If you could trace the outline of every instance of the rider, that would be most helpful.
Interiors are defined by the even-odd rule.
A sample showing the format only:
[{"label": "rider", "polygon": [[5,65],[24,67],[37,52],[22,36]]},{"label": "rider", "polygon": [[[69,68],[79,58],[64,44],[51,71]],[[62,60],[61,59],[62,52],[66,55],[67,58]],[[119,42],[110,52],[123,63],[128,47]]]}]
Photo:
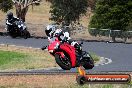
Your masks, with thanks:
[{"label": "rider", "polygon": [[6,24],[7,28],[7,32],[8,31],[12,30],[13,26],[13,24],[15,21],[19,21],[19,18],[13,16],[13,13],[9,11],[7,14]]},{"label": "rider", "polygon": [[68,32],[61,29],[57,29],[56,25],[48,25],[46,28],[45,32],[48,37],[49,42],[51,42],[55,41],[56,36],[63,44],[63,42],[67,42],[72,46],[74,46],[76,50],[76,54],[79,59],[81,58],[82,49],[80,44],[78,44],[78,42],[71,40],[70,36]]}]

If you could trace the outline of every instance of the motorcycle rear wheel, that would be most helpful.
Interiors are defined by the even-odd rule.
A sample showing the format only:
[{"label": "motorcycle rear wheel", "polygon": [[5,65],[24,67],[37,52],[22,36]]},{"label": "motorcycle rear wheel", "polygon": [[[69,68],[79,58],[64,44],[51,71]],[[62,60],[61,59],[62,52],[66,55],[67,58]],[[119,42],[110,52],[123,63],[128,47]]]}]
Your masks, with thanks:
[{"label": "motorcycle rear wheel", "polygon": [[13,38],[16,38],[18,36],[17,32],[11,31],[9,31],[9,35]]},{"label": "motorcycle rear wheel", "polygon": [[[83,62],[83,66],[85,69],[92,69],[94,67],[94,61],[93,58],[91,57],[91,55],[88,56],[87,55],[85,57],[83,57],[83,61],[82,61]],[[88,53],[87,53],[88,54]]]},{"label": "motorcycle rear wheel", "polygon": [[64,70],[70,70],[72,66],[71,67],[71,63],[68,57],[66,55],[65,58],[62,58],[59,54],[55,54],[55,59],[57,64]]}]

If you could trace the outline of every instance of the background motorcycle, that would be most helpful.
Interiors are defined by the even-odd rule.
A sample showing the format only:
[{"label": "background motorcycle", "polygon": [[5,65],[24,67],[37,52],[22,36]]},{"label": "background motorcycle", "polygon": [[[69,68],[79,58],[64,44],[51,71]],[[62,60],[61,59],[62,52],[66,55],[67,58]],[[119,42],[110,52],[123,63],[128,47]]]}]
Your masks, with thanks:
[{"label": "background motorcycle", "polygon": [[82,55],[81,55],[82,57],[78,62],[77,58],[75,48],[68,43],[67,42],[61,43],[56,37],[56,40],[48,45],[48,49],[49,53],[53,55],[55,58],[56,62],[62,69],[67,70],[71,70],[69,69],[77,67],[82,66],[86,69],[92,69],[94,67],[94,63],[93,59],[90,55],[90,54],[85,51],[82,51]]},{"label": "background motorcycle", "polygon": [[30,37],[30,34],[28,30],[27,32],[27,28],[25,24],[22,20],[18,20],[20,21],[15,21],[12,25],[11,27],[13,28],[8,29],[8,31],[9,35],[13,38],[20,37],[22,37],[26,39]]}]

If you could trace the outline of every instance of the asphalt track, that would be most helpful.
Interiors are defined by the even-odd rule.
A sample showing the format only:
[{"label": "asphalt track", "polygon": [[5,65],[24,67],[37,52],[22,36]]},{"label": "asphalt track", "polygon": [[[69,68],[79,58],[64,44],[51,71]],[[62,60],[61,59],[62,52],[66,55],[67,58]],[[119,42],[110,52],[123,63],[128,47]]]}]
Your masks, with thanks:
[{"label": "asphalt track", "polygon": [[[127,72],[131,72],[132,70],[132,44],[116,43],[97,42],[90,42],[84,41],[83,48],[83,50],[90,51],[88,52],[93,52],[100,56],[110,58],[112,61],[113,62],[108,64],[102,65],[104,64],[97,66],[96,66],[91,70],[88,71],[90,72],[102,72],[100,71],[105,72],[103,71],[108,72],[119,72],[117,71],[124,72],[122,71]],[[41,48],[44,45],[48,45],[47,39],[37,39],[33,38],[25,39],[21,38],[13,39],[7,36],[0,36],[0,44],[7,44],[21,46],[37,48]],[[61,69],[50,69],[51,73],[52,71],[55,72],[65,72]],[[40,70],[33,70],[28,72],[41,72],[39,73],[43,72],[47,72],[46,71],[42,69]],[[76,72],[76,69],[71,69],[71,72]],[[27,71],[22,71],[25,72]],[[20,70],[19,72],[21,72]]]}]

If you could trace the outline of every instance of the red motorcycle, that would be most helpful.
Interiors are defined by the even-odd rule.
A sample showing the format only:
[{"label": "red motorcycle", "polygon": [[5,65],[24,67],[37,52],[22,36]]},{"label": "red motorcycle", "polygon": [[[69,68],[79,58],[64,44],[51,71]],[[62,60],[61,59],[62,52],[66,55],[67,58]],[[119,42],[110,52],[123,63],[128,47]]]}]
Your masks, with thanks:
[{"label": "red motorcycle", "polygon": [[50,43],[48,46],[48,52],[54,56],[57,64],[63,69],[66,70],[71,70],[69,69],[77,67],[82,66],[86,69],[92,69],[94,66],[94,62],[91,56],[87,52],[83,51],[82,50],[82,54],[81,57],[78,61],[75,48],[68,43],[66,42],[62,43],[56,38],[54,42]]}]

